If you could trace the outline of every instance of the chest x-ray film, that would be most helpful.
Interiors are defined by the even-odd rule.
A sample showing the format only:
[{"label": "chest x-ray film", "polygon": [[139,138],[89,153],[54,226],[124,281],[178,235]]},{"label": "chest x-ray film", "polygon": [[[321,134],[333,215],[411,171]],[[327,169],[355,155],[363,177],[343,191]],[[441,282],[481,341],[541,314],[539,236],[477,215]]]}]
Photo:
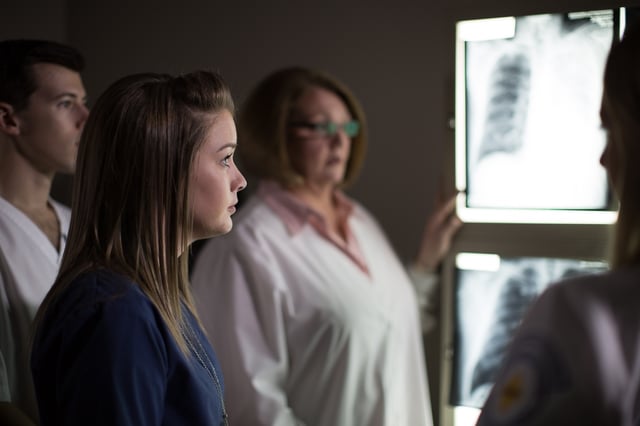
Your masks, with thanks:
[{"label": "chest x-ray film", "polygon": [[572,259],[536,257],[520,257],[502,258],[494,254],[460,253],[456,257],[456,274],[454,290],[454,367],[452,373],[451,405],[481,408],[489,394],[506,349],[528,308],[547,286],[560,280],[578,275],[606,271],[607,263]]},{"label": "chest x-ray film", "polygon": [[[456,78],[456,185],[464,194],[459,201],[461,219],[466,220],[474,209],[492,212],[476,221],[501,222],[579,222],[610,223],[615,220],[606,172],[598,161],[607,140],[599,116],[604,66],[614,37],[614,10],[535,15],[463,21],[457,23]],[[566,213],[591,212],[590,218],[582,220]],[[512,211],[521,212],[520,220]]]}]

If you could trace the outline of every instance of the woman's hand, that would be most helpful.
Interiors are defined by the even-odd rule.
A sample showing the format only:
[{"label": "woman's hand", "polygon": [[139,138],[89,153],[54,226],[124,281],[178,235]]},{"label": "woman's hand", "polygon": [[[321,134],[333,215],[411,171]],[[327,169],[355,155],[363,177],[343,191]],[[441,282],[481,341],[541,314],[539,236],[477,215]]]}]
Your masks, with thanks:
[{"label": "woman's hand", "polygon": [[456,194],[447,199],[441,196],[438,197],[435,211],[428,217],[422,239],[418,255],[415,261],[414,267],[419,270],[427,272],[434,272],[440,263],[450,250],[453,237],[461,226],[462,222],[455,214],[455,206]]}]

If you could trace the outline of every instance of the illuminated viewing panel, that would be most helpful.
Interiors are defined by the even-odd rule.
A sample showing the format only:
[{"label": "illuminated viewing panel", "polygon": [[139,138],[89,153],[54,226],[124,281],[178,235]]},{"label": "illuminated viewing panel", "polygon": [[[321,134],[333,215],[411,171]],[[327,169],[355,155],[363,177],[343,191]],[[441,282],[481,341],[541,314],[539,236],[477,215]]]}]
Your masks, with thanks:
[{"label": "illuminated viewing panel", "polygon": [[464,222],[570,223],[614,223],[616,218],[615,204],[612,200],[606,172],[598,162],[606,141],[599,116],[604,66],[608,52],[620,25],[617,10],[548,14],[461,21],[456,25],[456,185],[461,194],[458,200],[458,214]]},{"label": "illuminated viewing panel", "polygon": [[459,253],[455,261],[456,268],[453,293],[454,313],[454,351],[450,399],[450,405],[458,407],[478,408],[482,407],[492,387],[506,348],[529,306],[546,287],[562,279],[574,276],[605,271],[607,267],[605,262],[586,261],[582,260],[540,257],[512,257],[502,258],[495,254]]}]

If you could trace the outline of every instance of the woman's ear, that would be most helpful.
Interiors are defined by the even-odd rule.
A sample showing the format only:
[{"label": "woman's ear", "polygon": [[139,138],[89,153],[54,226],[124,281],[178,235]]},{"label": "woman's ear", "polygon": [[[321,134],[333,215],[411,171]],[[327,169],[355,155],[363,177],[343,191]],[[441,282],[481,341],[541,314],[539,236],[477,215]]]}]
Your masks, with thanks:
[{"label": "woman's ear", "polygon": [[18,124],[14,112],[14,108],[9,104],[5,102],[0,102],[0,132],[9,135],[16,135],[20,132]]}]

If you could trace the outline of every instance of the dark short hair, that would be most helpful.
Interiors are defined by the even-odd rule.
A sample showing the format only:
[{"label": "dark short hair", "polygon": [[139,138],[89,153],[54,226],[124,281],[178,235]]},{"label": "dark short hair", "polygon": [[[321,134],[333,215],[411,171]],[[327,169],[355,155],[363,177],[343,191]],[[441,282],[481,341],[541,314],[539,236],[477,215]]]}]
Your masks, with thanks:
[{"label": "dark short hair", "polygon": [[80,52],[74,48],[57,42],[42,40],[35,40],[18,39],[0,41],[0,101],[11,104],[17,112],[27,106],[29,97],[37,88],[32,66],[39,63],[47,63],[59,65],[76,72],[81,72],[84,68],[84,58]]}]

